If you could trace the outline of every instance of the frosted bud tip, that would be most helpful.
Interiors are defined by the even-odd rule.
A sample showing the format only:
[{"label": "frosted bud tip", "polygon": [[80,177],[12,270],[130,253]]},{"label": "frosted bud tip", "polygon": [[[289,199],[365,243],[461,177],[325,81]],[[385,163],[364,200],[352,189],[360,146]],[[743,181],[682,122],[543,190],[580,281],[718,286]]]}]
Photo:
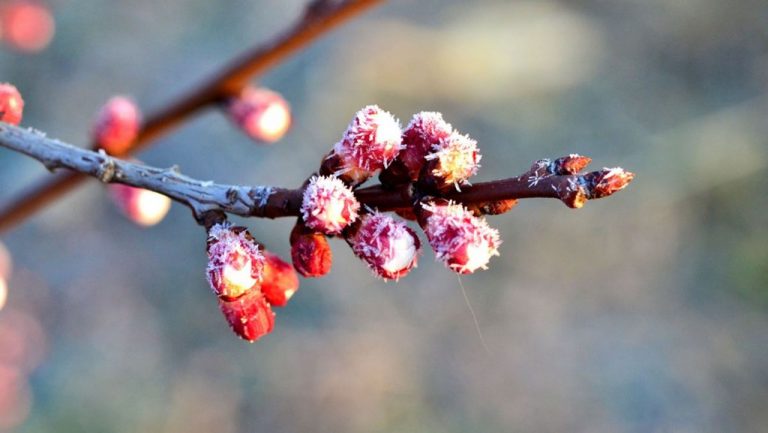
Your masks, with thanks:
[{"label": "frosted bud tip", "polygon": [[375,274],[385,279],[398,279],[406,274],[416,266],[418,254],[420,250],[420,242],[416,234],[403,221],[398,221],[387,215],[378,213],[363,216],[360,226],[350,241],[354,253],[365,262]]},{"label": "frosted bud tip", "polygon": [[375,172],[387,166],[398,154],[402,148],[400,124],[390,113],[381,109],[375,105],[369,105],[359,111],[348,127],[341,141],[335,145],[334,152],[342,159],[345,171],[360,171],[369,176]]},{"label": "frosted bud tip", "polygon": [[219,298],[229,301],[236,299],[251,291],[261,293],[260,290],[250,290],[262,282],[265,259],[258,247],[248,232],[243,227],[233,227],[227,223],[214,225],[208,232],[208,252],[209,260],[207,270],[207,279],[213,291]]},{"label": "frosted bud tip", "polygon": [[301,210],[304,222],[310,229],[329,234],[338,234],[349,224],[357,219],[360,206],[351,189],[337,178],[328,176],[313,176],[304,192]]},{"label": "frosted bud tip", "polygon": [[481,268],[485,270],[491,257],[498,254],[498,248],[501,242],[497,230],[489,227],[485,219],[476,217],[462,205],[449,202],[445,204],[421,204],[425,214],[421,222],[429,242],[436,254],[436,259],[444,263],[448,268],[460,274],[470,274]]}]

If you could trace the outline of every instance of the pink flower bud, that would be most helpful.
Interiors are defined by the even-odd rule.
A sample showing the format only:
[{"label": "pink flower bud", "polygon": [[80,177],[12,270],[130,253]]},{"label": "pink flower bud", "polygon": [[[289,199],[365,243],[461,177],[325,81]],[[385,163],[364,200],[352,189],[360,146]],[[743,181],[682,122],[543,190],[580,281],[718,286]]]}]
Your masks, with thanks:
[{"label": "pink flower bud", "polygon": [[12,0],[0,5],[0,39],[4,40],[11,48],[21,52],[37,52],[47,47],[53,36],[55,28],[55,23],[49,7],[41,1],[29,0]]},{"label": "pink flower bud", "polygon": [[501,242],[498,231],[488,226],[486,220],[475,216],[462,205],[449,202],[446,204],[438,203],[422,204],[423,213],[420,218],[420,222],[427,236],[429,242],[436,254],[436,259],[442,262],[450,269],[460,274],[470,274],[480,268],[487,269],[487,264],[491,257],[498,254],[498,248]]},{"label": "pink flower bud", "polygon": [[299,288],[299,283],[298,276],[292,265],[284,261],[279,256],[264,250],[265,264],[263,274],[263,280],[261,284],[261,290],[266,299],[271,305],[281,307],[285,306],[289,300]]},{"label": "pink flower bud", "polygon": [[460,185],[466,183],[468,178],[475,174],[480,166],[479,162],[481,158],[476,141],[471,139],[467,136],[454,132],[447,137],[441,139],[436,143],[432,145],[431,152],[425,156],[425,160],[429,161],[428,165],[429,171],[428,175],[435,179],[439,189],[453,184],[458,190]]},{"label": "pink flower bud", "polygon": [[141,121],[141,114],[135,103],[129,98],[122,96],[114,96],[100,109],[92,131],[92,138],[95,145],[105,150],[109,155],[123,155],[129,148],[138,135]]},{"label": "pink flower bud", "polygon": [[303,276],[309,278],[315,278],[324,276],[329,272],[332,266],[332,251],[325,235],[305,230],[304,224],[298,223],[291,232],[290,240],[291,246],[291,256],[294,268]]},{"label": "pink flower bud", "polygon": [[171,199],[166,196],[153,191],[129,186],[121,184],[110,184],[108,187],[110,196],[119,209],[125,216],[138,225],[146,227],[152,226],[160,222],[167,214],[171,206]]},{"label": "pink flower bud", "polygon": [[397,221],[387,215],[378,213],[363,216],[359,228],[349,241],[355,255],[367,263],[371,270],[377,275],[385,279],[398,279],[406,274],[416,266],[418,254],[420,250],[420,242],[415,232],[402,221]]},{"label": "pink flower bud", "polygon": [[600,171],[589,173],[584,175],[584,179],[587,183],[587,187],[590,194],[590,198],[600,198],[608,196],[625,188],[634,178],[634,173],[628,172],[617,166],[616,168],[604,168]]},{"label": "pink flower bud", "polygon": [[0,122],[4,122],[13,125],[19,125],[22,119],[24,102],[20,93],[16,87],[7,83],[0,83]]},{"label": "pink flower bud", "polygon": [[268,143],[276,142],[283,137],[291,125],[291,112],[289,104],[279,93],[263,88],[257,88],[247,87],[239,97],[233,98],[229,101],[227,110],[231,120],[247,135],[255,140]]},{"label": "pink flower bud", "polygon": [[310,229],[329,234],[338,234],[350,223],[356,220],[360,205],[352,191],[337,178],[328,176],[313,176],[304,192],[301,210],[304,222]]},{"label": "pink flower bud", "polygon": [[257,290],[252,290],[240,297],[230,301],[219,299],[219,306],[231,328],[239,337],[252,343],[272,331],[274,324],[274,314],[269,304],[261,293]]},{"label": "pink flower bud", "polygon": [[238,298],[249,292],[257,292],[261,297],[261,292],[258,288],[258,284],[262,281],[265,259],[250,234],[242,227],[233,227],[228,223],[214,225],[208,232],[208,244],[207,248],[209,259],[207,270],[208,281],[214,293],[220,298],[226,301],[230,301]]},{"label": "pink flower bud", "polygon": [[418,179],[420,171],[425,162],[425,158],[434,145],[447,138],[452,134],[453,130],[452,126],[444,120],[441,113],[435,112],[420,112],[413,116],[413,117],[403,133],[402,138],[404,148],[398,157],[408,169],[410,180],[414,181]]},{"label": "pink flower bud", "polygon": [[400,123],[389,113],[374,105],[370,105],[359,111],[348,127],[342,139],[334,146],[334,153],[342,159],[344,173],[352,172],[354,176],[361,183],[377,171],[387,166],[398,154],[402,148]]}]

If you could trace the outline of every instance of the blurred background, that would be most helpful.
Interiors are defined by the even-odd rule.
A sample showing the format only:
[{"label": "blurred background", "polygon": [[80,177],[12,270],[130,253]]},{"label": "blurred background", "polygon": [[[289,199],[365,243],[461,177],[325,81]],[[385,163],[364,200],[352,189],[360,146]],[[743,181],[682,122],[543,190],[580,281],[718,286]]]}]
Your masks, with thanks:
[{"label": "blurred background", "polygon": [[[0,298],[0,431],[27,432],[500,432],[766,432],[768,426],[768,3],[755,0],[645,0],[491,1],[391,1],[336,30],[267,75],[260,83],[281,93],[292,105],[293,127],[281,141],[268,147],[254,144],[219,112],[208,110],[137,156],[153,166],[179,165],[187,175],[221,182],[297,186],[339,138],[357,109],[375,102],[405,122],[420,110],[441,111],[454,126],[479,141],[484,157],[477,181],[518,175],[534,160],[577,152],[594,157],[594,167],[620,165],[638,174],[627,190],[574,211],[555,200],[525,200],[509,214],[490,218],[505,242],[489,270],[462,278],[489,350],[485,351],[455,275],[442,267],[426,249],[417,269],[398,283],[377,281],[341,241],[333,241],[335,267],[326,279],[306,280],[287,308],[278,309],[274,333],[251,345],[231,334],[205,281],[205,235],[183,207],[174,204],[164,221],[145,229],[123,217],[101,185],[91,182],[1,237],[14,263]],[[24,124],[85,147],[96,111],[113,94],[129,94],[148,112],[195,85],[229,59],[292,24],[306,2],[294,0],[233,1],[183,0],[50,0],[50,35],[26,47],[15,42],[6,22],[0,47],[0,82],[15,83],[26,99]],[[40,163],[0,149],[0,203],[47,175]],[[291,220],[242,220],[269,249],[287,256]]]}]

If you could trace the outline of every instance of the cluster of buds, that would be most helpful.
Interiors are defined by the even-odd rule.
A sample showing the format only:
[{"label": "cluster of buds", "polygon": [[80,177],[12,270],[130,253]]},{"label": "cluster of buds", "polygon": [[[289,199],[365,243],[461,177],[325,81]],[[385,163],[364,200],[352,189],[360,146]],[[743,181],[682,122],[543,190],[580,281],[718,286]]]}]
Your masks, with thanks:
[{"label": "cluster of buds", "polygon": [[4,122],[13,125],[19,125],[22,119],[23,115],[24,102],[20,93],[16,87],[7,83],[0,83],[0,122]]},{"label": "cluster of buds", "polygon": [[225,222],[213,224],[208,231],[207,251],[209,259],[207,271],[207,278],[211,288],[219,301],[219,306],[227,321],[234,332],[243,339],[253,342],[270,332],[274,325],[274,313],[271,306],[283,307],[298,289],[299,284],[298,277],[290,264],[284,261],[274,254],[263,250],[244,227],[237,227]]},{"label": "cluster of buds", "polygon": [[48,46],[53,37],[55,28],[55,22],[49,6],[43,0],[10,0],[5,2],[0,2],[0,40],[13,50],[25,53],[34,53],[42,50]]},{"label": "cluster of buds", "polygon": [[[306,186],[301,209],[302,217],[292,234],[292,249],[295,268],[304,275],[319,276],[327,272],[330,266],[330,255],[324,235],[342,235],[357,256],[367,264],[374,274],[384,279],[399,279],[415,267],[420,250],[420,242],[415,232],[405,222],[369,209],[362,210],[360,219],[356,221],[359,205],[354,195],[354,189],[378,172],[383,184],[393,188],[411,184],[419,197],[425,194],[436,194],[468,184],[468,179],[477,172],[481,158],[475,141],[457,131],[443,119],[441,113],[425,112],[416,114],[403,132],[400,128],[399,122],[389,113],[374,105],[365,107],[356,114],[341,139],[322,163],[319,176],[313,177]],[[465,274],[485,267],[491,256],[497,254],[498,233],[467,209],[460,206],[446,206],[446,212],[436,205],[424,205],[415,199],[412,208],[397,210],[398,214],[408,219],[419,219],[438,258],[454,271]],[[307,254],[315,249],[328,253],[327,259],[314,260]],[[508,209],[515,202],[506,201],[498,205]]]},{"label": "cluster of buds", "polygon": [[226,111],[231,121],[248,136],[258,142],[269,143],[275,142],[282,138],[291,126],[291,111],[288,102],[278,93],[265,88],[246,87],[237,97],[230,98],[226,103]]}]

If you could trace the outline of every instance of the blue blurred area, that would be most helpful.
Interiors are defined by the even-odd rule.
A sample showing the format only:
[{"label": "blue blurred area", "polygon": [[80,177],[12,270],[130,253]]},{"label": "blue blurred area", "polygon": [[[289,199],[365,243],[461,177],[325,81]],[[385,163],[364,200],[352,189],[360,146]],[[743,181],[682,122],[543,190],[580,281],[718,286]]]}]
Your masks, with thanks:
[{"label": "blue blurred area", "polygon": [[[431,1],[388,3],[330,34],[264,77],[261,83],[282,93],[292,104],[295,126],[281,142],[268,147],[254,145],[214,109],[201,114],[137,157],[150,165],[179,165],[187,175],[221,182],[297,186],[336,142],[357,109],[375,102],[405,122],[420,110],[442,111],[447,121],[479,141],[483,155],[478,181],[518,175],[534,160],[577,152],[593,157],[595,167],[620,165],[638,174],[627,190],[574,211],[553,200],[526,200],[508,214],[489,220],[502,234],[501,257],[492,259],[490,270],[462,278],[490,351],[485,352],[455,277],[425,252],[416,271],[396,284],[376,281],[341,241],[334,241],[334,270],[326,279],[306,280],[287,308],[277,311],[275,332],[252,346],[236,339],[227,327],[205,282],[204,233],[177,204],[159,226],[142,230],[121,217],[94,181],[1,237],[15,259],[7,306],[0,313],[0,323],[39,323],[37,368],[29,372],[28,415],[13,431],[190,432],[466,432],[763,432],[768,424],[768,104],[768,3],[748,0],[624,1]],[[94,113],[114,93],[130,93],[148,113],[196,84],[231,57],[289,27],[305,2],[266,0],[260,2],[52,0],[58,32],[47,50],[33,56],[0,50],[0,82],[13,82],[26,97],[25,124],[72,143],[85,145]],[[37,162],[0,150],[0,202],[47,174]],[[292,220],[245,221],[257,238],[285,257]]]}]

